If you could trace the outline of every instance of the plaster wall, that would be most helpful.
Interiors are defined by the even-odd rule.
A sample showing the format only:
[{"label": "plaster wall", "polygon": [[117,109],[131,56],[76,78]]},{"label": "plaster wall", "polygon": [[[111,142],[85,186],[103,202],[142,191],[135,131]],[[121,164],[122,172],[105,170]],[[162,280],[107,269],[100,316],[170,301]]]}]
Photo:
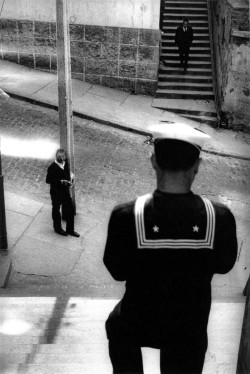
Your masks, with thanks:
[{"label": "plaster wall", "polygon": [[214,75],[217,105],[223,118],[230,128],[250,131],[250,93],[249,89],[250,69],[249,15],[249,3],[245,0],[239,0],[235,1],[229,0],[209,0],[211,29],[210,30],[213,47],[213,55]]},{"label": "plaster wall", "polygon": [[[160,0],[68,0],[69,8],[70,23],[75,23],[77,24],[88,25],[118,27],[148,29],[159,29]],[[56,0],[48,0],[44,1],[38,0],[0,0],[0,9],[2,9],[0,18],[9,19],[28,20],[32,20],[48,22],[55,22],[56,18]]]}]

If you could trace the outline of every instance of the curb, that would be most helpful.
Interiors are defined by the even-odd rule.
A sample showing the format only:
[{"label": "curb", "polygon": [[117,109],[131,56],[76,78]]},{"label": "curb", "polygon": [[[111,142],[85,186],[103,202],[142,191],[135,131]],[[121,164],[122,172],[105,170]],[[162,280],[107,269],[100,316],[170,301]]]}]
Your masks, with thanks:
[{"label": "curb", "polygon": [[[145,131],[124,126],[118,123],[102,119],[101,118],[86,114],[75,111],[72,111],[73,115],[77,116],[77,117],[94,121],[111,127],[120,129],[126,131],[150,137],[152,136],[150,132]],[[58,111],[58,105],[44,102],[24,96],[20,95],[7,91],[5,91],[9,96],[15,99],[28,102],[32,104],[51,109]],[[237,159],[245,160],[250,161],[250,157],[216,151],[211,150],[207,149],[203,149],[203,152],[210,154],[217,155],[223,157],[229,157]]]}]

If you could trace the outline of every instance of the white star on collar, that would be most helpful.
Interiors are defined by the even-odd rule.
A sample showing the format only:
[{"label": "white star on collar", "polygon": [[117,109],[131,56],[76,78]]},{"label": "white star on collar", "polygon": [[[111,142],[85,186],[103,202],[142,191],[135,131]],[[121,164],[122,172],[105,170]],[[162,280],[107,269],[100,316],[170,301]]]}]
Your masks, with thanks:
[{"label": "white star on collar", "polygon": [[193,226],[193,232],[198,232],[199,231],[199,227],[196,225],[197,226]]},{"label": "white star on collar", "polygon": [[159,232],[159,227],[155,225],[153,228],[154,233],[155,232]]}]

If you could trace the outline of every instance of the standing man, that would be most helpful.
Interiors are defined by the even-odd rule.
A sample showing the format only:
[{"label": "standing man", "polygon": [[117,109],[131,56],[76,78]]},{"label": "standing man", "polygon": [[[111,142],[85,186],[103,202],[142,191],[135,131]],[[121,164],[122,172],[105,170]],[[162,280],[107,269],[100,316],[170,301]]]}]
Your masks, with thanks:
[{"label": "standing man", "polygon": [[154,138],[154,152],[151,157],[152,165],[156,173],[157,187],[154,193],[139,197],[134,201],[116,206],[111,214],[104,257],[104,263],[115,280],[126,281],[126,290],[124,296],[111,313],[106,323],[107,336],[109,340],[109,352],[114,374],[122,373],[127,374],[143,373],[141,347],[150,347],[160,349],[161,374],[201,374],[207,347],[207,326],[211,304],[211,280],[215,273],[224,274],[231,270],[236,260],[237,251],[236,226],[234,216],[226,206],[212,202],[206,198],[196,195],[190,190],[201,163],[200,152],[203,145],[209,136],[184,124],[175,123],[150,127]]},{"label": "standing man", "polygon": [[[51,184],[50,191],[52,202],[52,215],[54,230],[57,233],[64,236],[70,235],[76,237],[81,236],[76,232],[74,230],[74,208],[70,194],[70,189],[73,185],[74,181],[73,177],[73,173],[70,175],[65,149],[58,149],[56,152],[56,158],[54,162],[50,165],[47,172],[46,183]],[[66,231],[63,230],[61,224],[61,215],[60,211],[61,205],[65,213],[66,221]]]},{"label": "standing man", "polygon": [[[186,72],[188,65],[189,52],[193,39],[193,30],[191,26],[190,27],[188,18],[184,18],[183,20],[183,24],[177,28],[175,35],[175,42],[178,47],[179,51],[180,59],[180,67],[184,66],[184,72]],[[183,66],[183,62],[184,60],[184,64]]]}]

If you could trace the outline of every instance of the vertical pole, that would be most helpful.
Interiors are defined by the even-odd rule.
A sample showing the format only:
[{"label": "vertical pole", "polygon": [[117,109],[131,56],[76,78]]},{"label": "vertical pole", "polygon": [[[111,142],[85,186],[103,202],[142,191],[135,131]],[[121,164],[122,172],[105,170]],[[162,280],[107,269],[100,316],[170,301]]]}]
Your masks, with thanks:
[{"label": "vertical pole", "polygon": [[[69,17],[68,14],[68,0],[56,0],[57,26],[57,61],[58,83],[58,101],[59,113],[60,135],[60,147],[66,150],[68,158],[70,172],[74,172],[74,150],[73,127],[72,102],[71,70],[70,53]],[[75,209],[75,190],[73,186],[71,190],[73,203]]]},{"label": "vertical pole", "polygon": [[5,209],[4,190],[4,179],[2,173],[1,154],[1,137],[0,140],[0,252],[1,250],[5,250],[8,248],[7,237],[6,220]]}]

